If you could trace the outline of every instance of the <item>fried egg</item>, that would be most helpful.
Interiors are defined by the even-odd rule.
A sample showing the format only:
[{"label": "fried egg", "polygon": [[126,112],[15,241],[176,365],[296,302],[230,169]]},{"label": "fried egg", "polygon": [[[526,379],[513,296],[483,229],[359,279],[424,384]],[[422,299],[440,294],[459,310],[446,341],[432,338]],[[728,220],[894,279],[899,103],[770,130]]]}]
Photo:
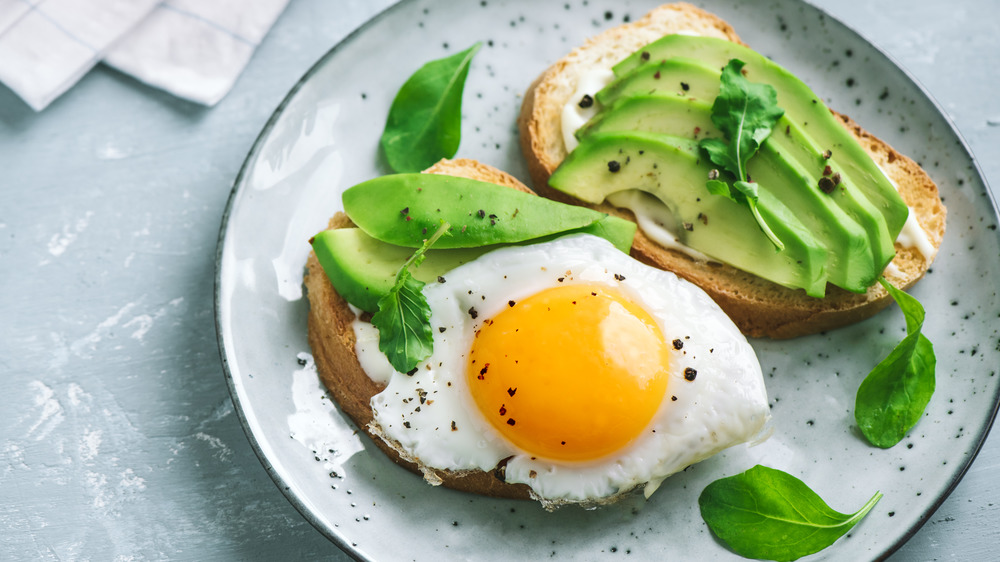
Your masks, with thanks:
[{"label": "fried egg", "polygon": [[770,415],[760,366],[747,340],[705,292],[671,273],[641,264],[594,235],[575,235],[540,244],[502,248],[463,265],[424,287],[434,336],[434,353],[410,374],[396,372],[377,348],[377,331],[368,323],[355,321],[360,364],[372,378],[388,383],[371,401],[374,417],[369,429],[419,466],[430,483],[441,483],[437,472],[494,471],[500,468],[506,482],[528,484],[533,496],[549,508],[568,503],[601,504],[644,484],[647,497],[668,476],[733,445],[759,438]]}]

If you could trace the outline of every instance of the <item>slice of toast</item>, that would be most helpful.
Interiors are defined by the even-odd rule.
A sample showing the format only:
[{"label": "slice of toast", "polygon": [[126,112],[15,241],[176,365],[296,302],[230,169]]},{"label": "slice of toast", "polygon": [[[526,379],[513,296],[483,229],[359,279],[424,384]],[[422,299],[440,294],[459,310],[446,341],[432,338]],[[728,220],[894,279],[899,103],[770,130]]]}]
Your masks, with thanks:
[{"label": "slice of toast", "polygon": [[[314,253],[310,253],[304,282],[310,306],[308,317],[308,339],[320,377],[341,410],[350,417],[357,426],[371,436],[374,442],[390,459],[416,473],[423,473],[428,481],[440,483],[447,487],[494,497],[529,499],[529,488],[523,484],[508,484],[492,472],[475,471],[457,472],[437,470],[421,467],[403,454],[397,444],[385,441],[374,433],[369,424],[374,419],[370,399],[383,390],[385,386],[371,380],[361,367],[355,351],[356,338],[352,325],[356,318],[354,311],[333,287]],[[473,160],[457,159],[440,161],[424,172],[465,177],[506,186],[530,193],[529,189],[513,177],[497,169]],[[342,228],[354,226],[345,213],[338,213],[329,221],[329,228]]]},{"label": "slice of toast", "polygon": [[[581,74],[593,68],[607,68],[644,46],[670,33],[691,33],[725,39],[743,44],[731,26],[716,16],[688,4],[678,3],[658,7],[640,19],[606,30],[572,51],[543,72],[527,90],[518,121],[521,145],[536,193],[559,201],[581,205],[586,204],[548,186],[548,179],[567,155],[562,133],[561,116],[563,108],[576,91]],[[868,318],[892,302],[884,287],[876,283],[864,294],[855,294],[830,285],[825,298],[819,299],[807,296],[804,291],[790,289],[728,266],[696,260],[678,251],[666,249],[644,235],[641,230],[636,235],[631,252],[633,257],[643,262],[672,272],[694,283],[710,294],[748,337],[790,338],[843,326]],[[944,236],[946,211],[935,184],[920,166],[862,128],[848,117],[834,112],[896,185],[936,253]],[[896,287],[907,289],[924,275],[933,260],[916,250],[896,243],[896,256],[883,274]],[[590,207],[634,221],[635,217],[630,211],[605,204]]]}]

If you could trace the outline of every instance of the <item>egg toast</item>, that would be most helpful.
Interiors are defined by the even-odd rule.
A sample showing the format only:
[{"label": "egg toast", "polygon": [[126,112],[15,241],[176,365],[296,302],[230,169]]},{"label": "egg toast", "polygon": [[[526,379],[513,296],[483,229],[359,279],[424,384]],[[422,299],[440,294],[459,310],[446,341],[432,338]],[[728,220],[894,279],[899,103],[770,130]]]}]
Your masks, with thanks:
[{"label": "egg toast", "polygon": [[[631,220],[637,219],[631,211],[607,203],[589,204],[550,186],[549,179],[568,155],[562,122],[562,112],[578,91],[583,76],[594,67],[608,68],[661,37],[676,33],[718,38],[744,45],[731,25],[714,15],[688,4],[678,3],[658,7],[639,19],[610,29],[590,39],[545,70],[526,91],[518,123],[522,151],[525,156],[535,191],[544,196],[567,203],[581,204]],[[883,287],[875,282],[863,293],[850,292],[830,285],[824,298],[809,296],[802,290],[788,288],[716,261],[692,258],[686,253],[664,247],[639,230],[634,240],[631,255],[640,261],[675,273],[701,287],[720,305],[746,335],[755,337],[789,338],[822,331],[853,323],[871,316],[889,304],[891,299]],[[865,130],[848,117],[832,111],[838,123],[847,129],[896,187],[932,248],[924,251],[895,242],[895,258],[881,274],[892,284],[903,289],[909,288],[927,272],[944,236],[946,210],[939,196],[937,186],[920,166]]]},{"label": "egg toast", "polygon": [[[304,281],[310,305],[308,317],[308,339],[321,380],[341,409],[356,425],[370,435],[374,443],[393,461],[416,473],[421,473],[417,464],[401,457],[399,446],[393,446],[372,432],[373,411],[370,403],[372,398],[384,389],[385,385],[374,382],[362,368],[355,351],[356,337],[352,325],[356,317],[346,301],[335,290],[324,271],[315,253],[310,252]],[[449,488],[495,497],[518,499],[530,499],[529,488],[523,484],[508,484],[493,474],[480,471],[460,472],[437,470],[430,476]],[[440,161],[424,172],[459,176],[493,183],[532,193],[525,185],[507,173],[474,160],[457,159]],[[329,228],[346,228],[354,225],[345,213],[338,213],[330,219]]]},{"label": "egg toast", "polygon": [[[326,239],[337,238],[346,227],[371,225],[345,193],[345,213],[334,215],[327,230],[314,236],[305,281],[309,302],[308,337],[320,378],[340,408],[395,462],[419,474],[432,484],[494,497],[538,500],[548,510],[567,504],[589,507],[611,503],[639,488],[651,495],[667,477],[736,444],[762,440],[767,437],[769,410],[760,364],[745,337],[706,292],[677,276],[632,259],[626,254],[634,227],[626,221],[506,190],[530,191],[511,176],[473,160],[442,160],[424,173],[460,176],[479,181],[437,199],[438,186],[456,182],[403,175],[372,180],[351,190],[399,180],[407,197],[377,210],[386,197],[382,191],[364,207],[394,223],[381,237],[391,236],[412,222],[420,226],[426,215],[449,212],[444,201],[458,200],[458,214],[500,229],[544,205],[553,225],[559,209],[589,216],[604,225],[599,232],[570,230],[520,243],[503,244],[451,269],[437,270],[419,290],[427,305],[432,348],[412,363],[395,363],[393,327],[382,320],[406,313],[383,303],[394,302],[389,295],[379,300],[376,314],[360,312],[353,284],[331,273],[341,267],[327,259]],[[500,193],[519,201],[514,209],[482,204]],[[360,269],[376,260],[374,254],[347,254]],[[607,235],[619,225],[627,228],[629,237],[614,243]],[[412,305],[416,297],[395,297]],[[397,202],[410,201],[400,214]],[[409,333],[418,333],[422,327],[408,326]],[[392,251],[382,246],[379,257]]]}]

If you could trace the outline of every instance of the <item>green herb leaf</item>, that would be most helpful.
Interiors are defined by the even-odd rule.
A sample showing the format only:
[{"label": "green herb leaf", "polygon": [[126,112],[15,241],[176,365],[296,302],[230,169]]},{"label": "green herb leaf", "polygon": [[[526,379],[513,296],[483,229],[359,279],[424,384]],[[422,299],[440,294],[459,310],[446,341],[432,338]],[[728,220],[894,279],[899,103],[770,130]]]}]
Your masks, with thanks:
[{"label": "green herb leaf", "polygon": [[461,135],[461,108],[463,91],[471,60],[482,44],[477,42],[470,48],[451,56],[426,63],[407,80],[394,98],[380,143],[390,167],[397,172],[418,172],[430,166],[442,158],[450,158],[457,152]]},{"label": "green herb leaf", "polygon": [[390,291],[378,301],[379,310],[372,317],[371,322],[379,329],[379,349],[386,355],[394,369],[400,372],[408,372],[415,368],[418,363],[430,356],[433,350],[433,336],[429,322],[430,309],[421,291],[425,284],[413,278],[408,271],[404,271]]},{"label": "green herb leaf", "polygon": [[724,167],[742,180],[746,182],[746,164],[757,151],[766,138],[770,135],[775,124],[785,113],[777,104],[776,90],[768,84],[751,83],[742,74],[743,62],[733,58],[724,69],[721,76],[720,93],[713,103],[712,112],[712,121],[724,134],[729,141],[729,149],[728,158],[713,162]]},{"label": "green herb leaf", "polygon": [[[707,186],[711,193],[726,196],[748,207],[761,229],[778,249],[782,250],[784,246],[765,221],[757,209],[757,184],[751,182],[747,174],[747,164],[770,134],[775,124],[784,115],[784,110],[778,107],[775,89],[769,85],[749,82],[742,74],[743,62],[733,58],[723,70],[721,76],[720,92],[712,105],[712,122],[725,135],[727,142],[720,139],[703,139],[698,143],[712,162],[737,180],[731,185],[718,179],[709,179]],[[727,194],[720,183],[730,187]]]},{"label": "green herb leaf", "polygon": [[[699,148],[706,152],[712,162],[721,167],[721,171],[728,172],[738,178],[739,163],[731,161],[730,147],[730,143],[725,140],[717,138],[704,138],[699,141]],[[718,180],[709,180],[710,183],[721,183],[728,186],[729,182]]]},{"label": "green herb leaf", "polygon": [[417,364],[431,355],[433,348],[433,333],[429,322],[431,310],[422,292],[425,283],[413,278],[408,269],[412,264],[415,268],[423,261],[425,253],[430,246],[447,231],[450,225],[443,222],[438,230],[404,263],[397,273],[395,283],[390,289],[378,302],[378,311],[372,315],[371,322],[379,331],[379,348],[387,357],[390,363],[396,371],[407,373],[415,369]]},{"label": "green herb leaf", "polygon": [[714,481],[705,488],[699,498],[700,513],[710,529],[734,551],[743,557],[781,561],[790,561],[819,551],[831,545],[860,521],[883,496],[879,491],[859,510],[852,514],[843,514],[832,509],[802,481],[782,471],[758,465],[742,473]]},{"label": "green herb leaf", "polygon": [[743,181],[736,181],[733,185],[734,190],[744,197],[750,203],[755,205],[758,200],[758,184],[754,183],[750,183]]},{"label": "green herb leaf", "polygon": [[733,192],[729,184],[723,181],[717,180],[709,180],[706,185],[706,186],[711,194],[723,196],[732,200],[739,202]]},{"label": "green herb leaf", "polygon": [[880,448],[889,448],[900,442],[921,417],[935,389],[935,374],[936,360],[932,343],[920,333],[925,315],[922,305],[912,296],[896,288],[880,277],[879,281],[898,304],[905,317],[907,325],[907,336],[872,371],[861,384],[857,392],[855,408],[855,418],[861,431],[869,442]]}]

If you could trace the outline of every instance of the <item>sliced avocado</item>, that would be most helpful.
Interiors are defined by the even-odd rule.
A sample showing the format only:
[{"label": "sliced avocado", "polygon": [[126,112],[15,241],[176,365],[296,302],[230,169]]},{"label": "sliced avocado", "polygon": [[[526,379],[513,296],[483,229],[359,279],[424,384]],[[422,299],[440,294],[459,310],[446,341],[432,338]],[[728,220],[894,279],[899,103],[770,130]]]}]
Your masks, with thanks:
[{"label": "sliced avocado", "polygon": [[[577,130],[576,137],[580,139],[593,132],[640,130],[695,140],[706,138],[723,138],[722,134],[711,121],[711,105],[703,101],[677,97],[669,94],[653,93],[634,93],[620,98],[611,105],[605,108]],[[718,82],[718,73],[714,79]]]},{"label": "sliced avocado", "polygon": [[452,226],[434,245],[435,249],[464,248],[525,242],[549,236],[584,230],[598,222],[604,222],[601,230],[615,246],[627,253],[636,228],[628,222],[587,208],[565,204],[497,184],[460,177],[435,174],[412,173],[387,175],[368,180],[345,190],[342,196],[344,210],[357,226],[374,238],[395,245],[416,248],[445,221]]},{"label": "sliced avocado", "polygon": [[[810,162],[821,160],[821,155],[809,153],[802,139],[795,137],[791,125],[783,118],[748,166],[750,177],[764,190],[768,191],[811,229],[820,243],[828,249],[827,273],[832,284],[854,292],[863,292],[874,283],[884,264],[876,265],[868,231],[838,204],[834,198],[818,189],[822,166],[812,166],[812,173],[791,154]],[[581,137],[600,131],[639,131],[685,137],[690,139],[722,136],[711,121],[711,105],[705,102],[669,95],[655,94],[651,95],[634,95],[620,99],[580,129],[577,135]],[[873,210],[865,217],[869,223],[882,216]]]},{"label": "sliced avocado", "polygon": [[774,144],[764,143],[757,156],[747,163],[747,175],[764,190],[771,193],[788,207],[827,249],[827,274],[831,283],[846,290],[864,294],[876,280],[883,267],[876,267],[868,234],[863,227],[849,216],[834,202],[818,188],[818,177],[811,175],[794,160],[775,150]]},{"label": "sliced avocado", "polygon": [[719,92],[719,70],[694,59],[675,57],[669,59],[643,65],[630,72],[618,76],[595,95],[596,100],[606,107],[622,97],[638,93],[648,94],[655,93],[709,100],[715,99]]},{"label": "sliced avocado", "polygon": [[[854,220],[864,227],[872,244],[873,257],[878,271],[882,271],[895,255],[894,242],[896,235],[890,233],[885,216],[869,199],[862,187],[865,183],[857,181],[847,170],[837,169],[823,154],[826,149],[818,145],[814,139],[804,132],[798,123],[790,120],[786,114],[775,128],[775,132],[764,143],[773,145],[779,152],[789,155],[814,176],[818,178],[839,173],[840,183],[828,196]],[[621,101],[629,97],[641,97],[660,93],[659,89],[651,92],[650,78],[660,67],[669,66],[683,70],[683,78],[689,89],[687,99],[711,103],[717,94],[720,80],[720,69],[683,57],[674,57],[663,61],[640,64],[614,80],[606,89],[614,94],[607,99]],[[679,126],[665,133],[688,137]],[[702,138],[719,134],[714,129],[701,131]],[[596,122],[608,110],[606,106],[592,121]],[[682,122],[690,128],[690,116]],[[831,165],[829,173],[825,173],[827,165]],[[784,137],[777,134],[783,131]]]},{"label": "sliced avocado", "polygon": [[778,252],[744,207],[726,198],[710,195],[705,185],[712,164],[700,157],[697,143],[688,139],[635,131],[626,133],[598,132],[587,135],[550,178],[549,183],[554,188],[591,203],[601,203],[609,194],[632,189],[639,189],[655,196],[673,213],[676,226],[672,231],[680,242],[713,258],[787,287],[804,289],[810,296],[824,296],[827,281],[826,250],[790,210],[767,191],[762,192],[758,204],[761,213],[784,244],[785,250]]},{"label": "sliced avocado", "polygon": [[[823,152],[813,139],[804,133],[797,123],[791,121],[786,117],[782,117],[771,136],[765,141],[764,145],[796,161],[806,170],[810,172],[810,187],[815,190],[819,188],[820,178],[827,177],[832,179],[836,173],[840,181],[826,196],[837,205],[866,231],[871,245],[876,271],[881,272],[895,256],[894,242],[896,235],[890,234],[885,215],[878,210],[852,175],[845,172],[834,172]],[[873,277],[869,286],[876,281]]]},{"label": "sliced avocado", "polygon": [[675,57],[692,58],[721,69],[731,59],[738,59],[746,63],[742,71],[749,81],[770,84],[777,92],[778,105],[784,109],[790,121],[799,125],[803,133],[814,139],[817,145],[833,152],[828,164],[835,170],[850,176],[856,184],[865,186],[864,194],[885,217],[888,230],[894,240],[908,217],[907,207],[891,183],[858,142],[812,90],[794,75],[767,58],[737,43],[715,38],[684,35],[667,35],[634,53],[616,65],[613,69],[616,76],[621,76],[638,67]]},{"label": "sliced avocado", "polygon": [[[358,228],[342,228],[322,231],[312,239],[312,246],[322,267],[339,294],[349,303],[365,311],[374,312],[378,310],[377,302],[387,293],[394,283],[396,274],[405,261],[414,253],[415,249],[382,242],[368,235]],[[424,261],[408,269],[414,278],[427,283],[436,280],[458,266],[471,261],[504,245],[490,245],[481,247],[444,249],[433,247],[426,251]],[[539,243],[572,234],[590,234],[612,241],[622,237],[622,231],[628,231],[628,245],[623,251],[627,252],[636,228],[634,223],[610,216],[604,218],[582,228],[523,242],[529,244]]]},{"label": "sliced avocado", "polygon": [[[330,229],[319,233],[312,239],[312,246],[325,272],[340,295],[349,303],[367,312],[378,311],[378,300],[387,293],[394,283],[396,274],[404,262],[414,253],[414,249],[380,242],[357,228]],[[414,278],[426,283],[433,281],[461,264],[471,261],[495,248],[495,245],[473,248],[449,249],[430,249],[426,251],[424,260],[419,266],[408,269]]]}]

